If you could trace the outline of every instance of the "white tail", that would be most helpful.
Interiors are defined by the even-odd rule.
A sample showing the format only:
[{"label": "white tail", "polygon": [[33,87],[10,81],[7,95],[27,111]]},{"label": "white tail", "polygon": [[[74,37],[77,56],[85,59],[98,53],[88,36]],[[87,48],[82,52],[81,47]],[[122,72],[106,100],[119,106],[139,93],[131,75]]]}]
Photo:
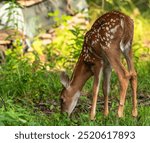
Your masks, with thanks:
[{"label": "white tail", "polygon": [[[71,81],[66,74],[61,74],[61,81],[64,86],[64,88],[61,93],[61,108],[62,112],[66,112],[70,115],[75,107],[77,103],[78,99],[80,95],[80,92],[85,83],[92,75],[94,76],[93,91],[93,99],[90,116],[92,120],[95,118],[96,110],[97,99],[101,74],[103,72],[103,83],[104,104],[104,115],[108,115],[109,111],[108,106],[108,98],[110,86],[110,82],[112,67],[117,75],[119,80],[120,88],[120,100],[118,110],[118,116],[121,117],[123,116],[123,112],[127,89],[128,85],[129,80],[130,81],[132,89],[133,100],[133,104],[132,115],[137,117],[137,97],[136,93],[137,89],[137,76],[134,68],[132,56],[132,51],[131,47],[132,45],[134,25],[132,19],[124,14],[117,11],[113,11],[103,15],[98,19],[95,22],[91,28],[86,34],[84,40],[83,48],[71,78]],[[122,65],[120,57],[123,53],[128,66],[128,70]]]}]

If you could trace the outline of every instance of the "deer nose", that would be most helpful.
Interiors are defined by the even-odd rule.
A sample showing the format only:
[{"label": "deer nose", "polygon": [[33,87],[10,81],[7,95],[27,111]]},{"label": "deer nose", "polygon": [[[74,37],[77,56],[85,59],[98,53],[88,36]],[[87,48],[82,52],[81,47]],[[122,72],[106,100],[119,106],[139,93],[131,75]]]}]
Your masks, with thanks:
[{"label": "deer nose", "polygon": [[61,115],[65,116],[66,117],[70,117],[70,113],[64,110],[61,110]]}]

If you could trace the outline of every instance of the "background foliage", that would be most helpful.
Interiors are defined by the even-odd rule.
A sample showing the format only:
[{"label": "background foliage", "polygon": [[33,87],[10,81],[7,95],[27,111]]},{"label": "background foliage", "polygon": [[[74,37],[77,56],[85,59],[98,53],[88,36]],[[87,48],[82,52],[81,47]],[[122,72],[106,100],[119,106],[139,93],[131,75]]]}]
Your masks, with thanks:
[{"label": "background foliage", "polygon": [[[87,0],[89,7],[89,16],[90,24],[83,30],[80,25],[76,25],[70,28],[67,22],[73,17],[64,16],[58,20],[57,16],[58,12],[47,14],[50,16],[54,16],[57,24],[53,26],[55,30],[56,35],[52,43],[46,46],[42,45],[41,41],[36,37],[33,43],[33,51],[23,56],[22,53],[22,47],[19,42],[14,44],[15,48],[13,51],[8,49],[6,52],[6,62],[0,65],[0,125],[150,125],[150,62],[149,57],[150,51],[150,33],[149,29],[150,17],[150,1],[148,0],[105,0],[100,1],[98,0]],[[135,119],[131,117],[131,89],[129,88],[127,96],[125,111],[125,117],[120,119],[116,117],[118,98],[118,84],[116,75],[113,73],[111,81],[111,92],[109,104],[110,108],[110,114],[108,117],[104,117],[102,113],[103,109],[103,97],[101,91],[99,96],[96,119],[95,121],[89,121],[89,109],[91,104],[92,78],[87,82],[82,92],[82,95],[76,108],[71,118],[68,118],[64,115],[60,114],[59,96],[62,88],[59,78],[60,71],[65,69],[70,75],[80,53],[85,32],[88,30],[95,19],[107,11],[113,10],[111,9],[119,10],[129,15],[134,19],[135,27],[133,47],[135,60],[135,64],[138,75],[138,106],[139,114],[137,118]],[[46,55],[46,62],[41,62],[41,56]],[[57,27],[62,26],[63,28]]]}]

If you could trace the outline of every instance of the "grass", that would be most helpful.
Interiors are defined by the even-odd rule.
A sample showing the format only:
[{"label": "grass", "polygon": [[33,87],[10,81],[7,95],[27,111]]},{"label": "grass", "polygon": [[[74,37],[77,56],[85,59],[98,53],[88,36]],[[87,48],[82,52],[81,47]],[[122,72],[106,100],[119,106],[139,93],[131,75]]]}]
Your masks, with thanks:
[{"label": "grass", "polygon": [[[133,118],[131,115],[132,103],[131,90],[129,87],[125,107],[124,118],[117,118],[117,110],[119,97],[118,88],[118,81],[116,76],[113,72],[111,80],[111,93],[109,99],[109,106],[110,112],[107,117],[103,117],[103,105],[104,103],[102,93],[100,89],[97,107],[96,121],[89,121],[89,111],[91,104],[92,94],[92,86],[93,82],[92,78],[87,82],[82,91],[82,94],[76,107],[70,119],[65,115],[60,114],[60,107],[59,98],[62,87],[59,76],[61,68],[65,68],[70,75],[79,55],[83,41],[83,36],[85,32],[77,26],[73,29],[67,29],[67,24],[63,30],[58,28],[56,30],[56,37],[53,43],[44,48],[42,46],[40,41],[36,39],[33,44],[34,52],[28,54],[23,57],[21,51],[22,48],[19,44],[14,46],[18,47],[12,51],[7,49],[6,56],[6,63],[0,65],[0,125],[6,125],[13,126],[18,125],[37,126],[58,125],[62,126],[71,125],[75,126],[79,125],[88,126],[86,125],[94,126],[101,125],[112,126],[150,126],[150,75],[149,47],[142,44],[149,39],[148,33],[149,29],[149,19],[147,19],[141,15],[135,16],[133,11],[133,16],[135,23],[135,34],[133,46],[135,61],[135,65],[138,75],[138,110],[139,114],[137,118]],[[40,56],[43,52],[47,55],[47,62],[43,64],[40,60]],[[100,7],[92,9],[95,14],[94,19],[90,19],[92,21],[97,17],[96,13],[101,13]],[[129,14],[132,10],[127,11],[126,7],[122,7],[123,11]],[[107,8],[111,7],[114,4],[106,4]],[[145,32],[147,36],[143,37]],[[92,12],[91,8],[89,12]]]},{"label": "grass", "polygon": [[12,52],[9,51],[7,55],[7,64],[1,65],[0,76],[0,94],[1,98],[0,107],[0,125],[38,125],[36,126],[43,125],[81,125],[85,126],[90,125],[129,125],[133,126],[138,125],[143,126],[150,125],[150,111],[149,100],[148,96],[150,93],[149,87],[149,83],[150,75],[148,74],[150,71],[150,67],[149,69],[150,62],[144,63],[137,67],[138,75],[138,95],[139,101],[138,108],[139,114],[137,118],[133,118],[131,115],[131,93],[130,88],[128,91],[125,109],[125,116],[120,119],[116,117],[117,113],[118,99],[118,92],[117,79],[114,73],[111,82],[112,82],[110,100],[110,113],[108,117],[103,116],[103,97],[100,90],[100,96],[98,101],[97,112],[95,121],[89,121],[89,110],[91,102],[92,78],[87,82],[83,90],[83,94],[80,99],[76,108],[70,119],[65,115],[60,115],[59,95],[62,88],[59,79],[59,71],[54,72],[47,70],[46,65],[44,65],[37,60],[32,65],[27,59],[23,57],[18,58],[18,51]]}]

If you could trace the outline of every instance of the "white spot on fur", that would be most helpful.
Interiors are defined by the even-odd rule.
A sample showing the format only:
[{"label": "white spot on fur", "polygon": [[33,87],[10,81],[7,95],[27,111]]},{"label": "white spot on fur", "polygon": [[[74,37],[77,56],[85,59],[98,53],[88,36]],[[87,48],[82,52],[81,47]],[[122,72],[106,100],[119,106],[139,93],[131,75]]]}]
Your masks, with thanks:
[{"label": "white spot on fur", "polygon": [[103,43],[103,38],[102,37],[100,38]]},{"label": "white spot on fur", "polygon": [[116,25],[114,24],[116,23],[112,23],[112,26]]},{"label": "white spot on fur", "polygon": [[112,22],[113,22],[113,19],[109,20]]},{"label": "white spot on fur", "polygon": [[109,27],[106,27],[106,30],[109,30]]},{"label": "white spot on fur", "polygon": [[109,30],[113,33],[115,33],[116,32],[118,27],[120,26],[118,25],[113,28]]},{"label": "white spot on fur", "polygon": [[109,41],[109,38],[106,38],[106,41]]},{"label": "white spot on fur", "polygon": [[109,44],[108,42],[107,47],[110,48],[110,43]]},{"label": "white spot on fur", "polygon": [[115,37],[112,35],[111,34],[110,39],[113,39]]},{"label": "white spot on fur", "polygon": [[106,32],[106,37],[110,37],[110,34]]}]

